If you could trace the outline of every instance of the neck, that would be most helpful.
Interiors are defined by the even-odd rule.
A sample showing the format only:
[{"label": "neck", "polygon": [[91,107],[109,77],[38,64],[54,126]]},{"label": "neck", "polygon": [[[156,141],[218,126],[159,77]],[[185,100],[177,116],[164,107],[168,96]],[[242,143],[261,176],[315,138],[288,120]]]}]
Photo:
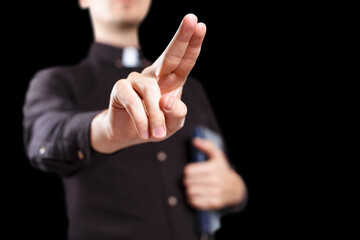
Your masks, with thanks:
[{"label": "neck", "polygon": [[104,27],[104,26],[99,27],[95,26],[94,29],[94,35],[95,41],[101,43],[121,48],[129,47],[133,47],[140,48],[139,42],[138,31],[138,27],[136,26],[108,26]]}]

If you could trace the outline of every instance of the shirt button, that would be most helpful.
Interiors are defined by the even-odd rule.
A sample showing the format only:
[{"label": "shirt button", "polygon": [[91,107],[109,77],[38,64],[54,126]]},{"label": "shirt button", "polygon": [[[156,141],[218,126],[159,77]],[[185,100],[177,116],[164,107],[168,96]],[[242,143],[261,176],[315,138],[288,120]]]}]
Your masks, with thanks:
[{"label": "shirt button", "polygon": [[162,162],[166,161],[167,157],[167,154],[165,152],[161,151],[159,153],[158,151],[157,157],[158,161]]},{"label": "shirt button", "polygon": [[174,207],[175,206],[176,206],[178,201],[176,197],[172,196],[171,195],[168,199],[168,203],[169,205]]},{"label": "shirt button", "polygon": [[43,147],[40,147],[39,152],[41,155],[44,155],[46,151],[46,147],[45,146],[41,146]]},{"label": "shirt button", "polygon": [[81,160],[85,159],[84,158],[84,155],[82,151],[80,150],[78,150],[77,153],[78,158]]}]

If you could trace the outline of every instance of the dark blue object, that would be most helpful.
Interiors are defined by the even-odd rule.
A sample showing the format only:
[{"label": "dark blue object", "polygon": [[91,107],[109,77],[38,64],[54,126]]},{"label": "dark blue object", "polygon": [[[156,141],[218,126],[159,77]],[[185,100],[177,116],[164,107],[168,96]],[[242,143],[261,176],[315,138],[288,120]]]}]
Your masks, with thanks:
[{"label": "dark blue object", "polygon": [[[198,229],[202,236],[212,236],[220,227],[220,214],[215,211],[197,211],[198,225]],[[223,149],[223,143],[220,135],[209,129],[203,126],[198,126],[194,129],[192,138],[196,138],[196,137],[204,139],[208,139],[214,142],[219,148]],[[203,162],[207,160],[207,156],[192,145],[192,162]],[[204,238],[202,237],[202,239],[206,239]]]}]

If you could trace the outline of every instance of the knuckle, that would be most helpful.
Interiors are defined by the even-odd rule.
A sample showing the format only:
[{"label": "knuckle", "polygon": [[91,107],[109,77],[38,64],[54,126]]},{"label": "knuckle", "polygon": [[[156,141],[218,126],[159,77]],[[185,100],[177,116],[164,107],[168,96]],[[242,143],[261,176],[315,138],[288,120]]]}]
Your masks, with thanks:
[{"label": "knuckle", "polygon": [[128,75],[128,79],[132,79],[137,77],[142,74],[139,73],[134,71],[132,72]]},{"label": "knuckle", "polygon": [[197,170],[197,164],[199,163],[189,163],[185,166],[184,170],[184,174],[186,178],[190,178],[190,177],[195,175]]},{"label": "knuckle", "polygon": [[192,197],[194,193],[192,192],[194,192],[192,187],[188,186],[186,189],[186,193],[188,197],[192,198]]},{"label": "knuckle", "polygon": [[181,118],[183,119],[180,119],[178,127],[177,131],[178,129],[179,131],[182,127],[183,129],[183,127],[185,123],[185,117]]},{"label": "knuckle", "polygon": [[118,95],[120,91],[123,87],[125,85],[124,80],[120,80],[116,82],[113,87],[112,90],[111,94],[113,97]]},{"label": "knuckle", "polygon": [[187,178],[191,173],[191,165],[187,164],[189,165],[187,165],[184,167],[184,171],[185,179],[187,179]]},{"label": "knuckle", "polygon": [[189,71],[193,68],[196,63],[196,60],[198,59],[188,58],[184,58],[181,63],[184,70],[190,69],[187,71]]},{"label": "knuckle", "polygon": [[145,95],[158,95],[160,98],[160,89],[155,79],[150,78],[143,81],[142,86],[143,84],[143,91]]},{"label": "knuckle", "polygon": [[221,202],[220,198],[217,198],[215,197],[209,200],[209,207],[212,209],[217,209],[221,208],[222,203]]},{"label": "knuckle", "polygon": [[195,196],[191,199],[191,202],[192,206],[200,210],[205,210],[209,209],[209,205],[208,201],[205,200]]},{"label": "knuckle", "polygon": [[187,107],[182,101],[178,101],[179,105],[179,106],[176,111],[173,111],[173,117],[180,119],[184,119],[186,116],[188,111]]},{"label": "knuckle", "polygon": [[117,81],[114,85],[112,89],[110,97],[111,97],[111,101],[115,101],[114,102],[123,106],[124,106],[123,102],[123,98],[125,94],[123,94],[127,91],[129,84],[128,86],[129,82],[125,80],[127,79],[124,79]]},{"label": "knuckle", "polygon": [[126,87],[128,87],[129,83],[127,80],[128,79],[121,79],[119,80],[115,83],[114,88],[116,90],[122,89]]},{"label": "knuckle", "polygon": [[163,122],[165,121],[165,117],[162,111],[157,109],[155,110],[154,110],[150,113],[149,114],[153,121],[156,122]]},{"label": "knuckle", "polygon": [[187,113],[187,109],[186,105],[183,105],[179,110],[177,116],[178,118],[182,119],[186,117]]},{"label": "knuckle", "polygon": [[132,120],[134,121],[134,122],[136,126],[143,127],[141,128],[146,128],[148,124],[148,122],[146,118],[137,118]]},{"label": "knuckle", "polygon": [[198,204],[197,201],[198,203],[197,199],[191,196],[188,196],[187,200],[190,205],[194,207],[198,207]]},{"label": "knuckle", "polygon": [[182,56],[173,54],[169,55],[171,54],[167,54],[164,56],[164,60],[167,64],[169,66],[172,68],[174,68],[181,62],[182,58]]}]

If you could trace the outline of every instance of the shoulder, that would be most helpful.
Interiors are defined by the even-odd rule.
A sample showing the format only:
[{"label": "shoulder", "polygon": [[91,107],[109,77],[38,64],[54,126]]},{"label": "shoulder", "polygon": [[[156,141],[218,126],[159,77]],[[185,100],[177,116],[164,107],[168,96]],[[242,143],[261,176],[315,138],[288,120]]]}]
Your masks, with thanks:
[{"label": "shoulder", "polygon": [[51,67],[45,68],[40,70],[35,73],[34,78],[40,78],[57,77],[64,77],[70,73],[74,67],[75,66],[53,66]]},{"label": "shoulder", "polygon": [[56,85],[61,82],[63,82],[70,78],[71,78],[71,67],[65,66],[53,66],[55,67],[51,67],[39,70],[40,71],[36,72],[31,80],[31,85],[36,85],[37,87],[41,87],[45,85]]},{"label": "shoulder", "polygon": [[33,76],[30,83],[30,86],[34,86],[42,88],[45,87],[62,87],[73,84],[74,76],[76,72],[88,65],[84,62],[80,62],[79,64],[65,66],[67,65],[59,66],[54,66],[42,69],[36,72]]},{"label": "shoulder", "polygon": [[39,99],[46,99],[47,102],[50,98],[61,96],[62,98],[66,98],[70,99],[73,94],[74,90],[73,71],[74,66],[54,66],[48,68],[42,69],[35,73],[29,83],[28,88],[26,92],[26,101],[34,100]]}]

